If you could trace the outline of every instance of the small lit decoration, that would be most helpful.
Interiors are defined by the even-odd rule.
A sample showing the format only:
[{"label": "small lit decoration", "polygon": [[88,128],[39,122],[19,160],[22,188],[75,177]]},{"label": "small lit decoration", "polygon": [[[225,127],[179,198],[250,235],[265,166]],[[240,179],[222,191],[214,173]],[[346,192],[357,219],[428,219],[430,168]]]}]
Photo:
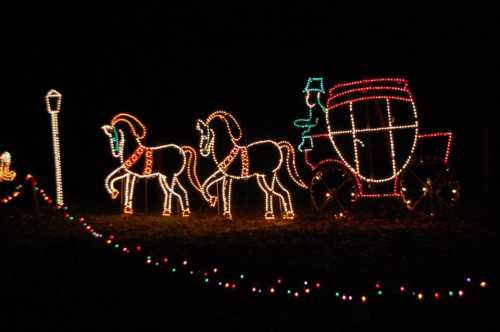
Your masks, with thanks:
[{"label": "small lit decoration", "polygon": [[46,108],[51,117],[51,122],[53,143],[54,163],[55,171],[56,193],[56,200],[57,204],[64,205],[62,176],[61,161],[60,144],[59,135],[58,114],[61,108],[62,96],[58,91],[52,89],[46,94],[45,98]]},{"label": "small lit decoration", "polygon": [[[309,108],[308,118],[293,121],[295,126],[307,128],[302,134],[299,150],[303,152],[306,163],[315,173],[311,181],[310,188],[311,200],[317,210],[334,212],[334,217],[342,217],[346,215],[350,207],[361,198],[400,198],[410,210],[422,202],[424,198],[433,198],[435,207],[437,201],[446,208],[450,208],[458,198],[459,188],[450,170],[448,162],[451,149],[452,133],[442,133],[420,134],[418,116],[413,96],[408,86],[407,80],[398,78],[377,78],[338,84],[329,90],[325,108],[320,101],[324,91],[322,78],[309,78],[306,85],[306,103]],[[415,170],[416,159],[420,161],[417,149],[417,142],[431,139],[448,138],[441,155],[435,156],[434,160],[438,167],[449,170],[448,176],[439,180],[429,177],[420,180],[419,188],[424,188],[416,198],[407,198],[409,191],[404,185],[410,175],[407,169]],[[311,129],[317,127],[319,114],[324,114],[324,128],[311,134]],[[428,162],[422,162],[427,169],[431,168]],[[318,111],[314,112],[311,106],[318,106]],[[436,175],[442,173],[436,170]],[[311,91],[314,97],[312,102]]]},{"label": "small lit decoration", "polygon": [[[133,200],[136,178],[145,179],[157,178],[164,195],[164,199],[162,215],[169,217],[172,213],[172,197],[174,196],[178,199],[181,209],[181,216],[186,217],[190,216],[188,192],[180,182],[178,178],[185,170],[191,183],[199,192],[200,184],[196,173],[197,153],[192,147],[169,144],[152,147],[144,146],[143,141],[147,135],[146,127],[135,117],[126,113],[121,113],[112,118],[110,125],[103,125],[101,130],[108,136],[111,148],[112,156],[119,159],[121,165],[111,172],[105,179],[105,187],[112,199],[116,199],[120,192],[114,187],[115,182],[123,179],[125,183],[125,195],[123,213],[128,214],[133,214]],[[168,165],[161,169],[158,165],[159,160],[168,161]]]},{"label": "small lit decoration", "polygon": [[[284,208],[283,219],[293,219],[295,215],[290,192],[285,188],[278,178],[278,171],[285,165],[291,179],[300,187],[308,188],[298,174],[295,164],[295,152],[293,146],[287,141],[278,142],[270,140],[257,141],[247,145],[241,145],[242,132],[239,123],[230,113],[223,111],[215,111],[204,121],[198,119],[196,127],[200,134],[200,152],[203,157],[211,156],[218,169],[205,180],[201,187],[201,191],[204,198],[213,207],[216,203],[218,198],[209,192],[211,186],[222,180],[223,216],[227,219],[232,219],[231,207],[232,185],[233,180],[244,180],[255,178],[260,188],[265,193],[265,219],[274,219],[273,198],[277,197]],[[255,167],[251,160],[262,160],[258,156],[259,151],[265,150],[269,153],[266,154],[268,162],[266,166]],[[216,134],[213,123],[220,122],[224,131]],[[225,151],[221,148],[221,142],[226,143],[230,141],[229,150]]]},{"label": "small lit decoration", "polygon": [[0,182],[10,182],[14,180],[16,176],[16,172],[10,169],[11,163],[11,156],[9,152],[5,150],[0,156]]},{"label": "small lit decoration", "polygon": [[298,147],[299,151],[303,152],[312,150],[314,146],[311,134],[311,129],[317,126],[320,117],[323,117],[323,112],[326,112],[326,108],[322,105],[321,100],[322,95],[325,93],[323,83],[323,78],[317,77],[309,78],[303,91],[305,94],[305,102],[308,108],[308,117],[306,118],[298,119],[294,121],[294,127],[303,128],[301,136],[302,140]]}]

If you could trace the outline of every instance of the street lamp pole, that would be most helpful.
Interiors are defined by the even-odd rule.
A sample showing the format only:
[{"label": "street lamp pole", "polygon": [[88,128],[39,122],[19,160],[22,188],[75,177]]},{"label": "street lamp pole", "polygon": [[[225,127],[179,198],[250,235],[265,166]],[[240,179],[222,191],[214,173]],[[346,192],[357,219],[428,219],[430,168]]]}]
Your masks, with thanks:
[{"label": "street lamp pole", "polygon": [[62,96],[58,91],[52,89],[46,94],[45,99],[47,111],[51,117],[52,134],[53,142],[54,161],[55,171],[56,193],[56,203],[60,206],[64,205],[63,195],[62,174],[61,166],[60,147],[59,133],[58,118],[58,114],[60,111]]}]

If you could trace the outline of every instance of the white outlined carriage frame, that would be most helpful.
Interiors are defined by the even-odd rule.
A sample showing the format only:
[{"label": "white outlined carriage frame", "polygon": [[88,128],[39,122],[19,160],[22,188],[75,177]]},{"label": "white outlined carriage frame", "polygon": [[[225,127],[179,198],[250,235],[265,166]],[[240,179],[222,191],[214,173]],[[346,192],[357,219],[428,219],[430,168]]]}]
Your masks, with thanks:
[{"label": "white outlined carriage frame", "polygon": [[[356,198],[363,198],[401,197],[399,179],[413,159],[417,145],[419,140],[441,137],[447,138],[446,147],[441,158],[444,165],[448,164],[453,138],[453,132],[439,132],[424,134],[419,133],[418,115],[413,97],[408,87],[408,83],[405,79],[393,78],[379,78],[338,84],[329,90],[329,95],[325,115],[327,132],[312,135],[313,140],[329,140],[334,150],[334,154],[316,161],[310,156],[315,154],[315,150],[305,151],[304,155],[305,161],[309,168],[314,171],[327,164],[332,164],[345,168],[354,178],[356,185]],[[379,179],[369,178],[360,173],[358,150],[358,145],[363,143],[357,138],[357,134],[370,133],[373,132],[387,132],[389,136],[389,146],[392,172],[391,176]],[[356,128],[353,107],[355,101],[384,100],[386,104],[387,121],[388,125],[374,128]],[[399,130],[409,130],[414,129],[414,136],[411,150],[402,166],[397,170],[393,132]],[[391,99],[409,103],[412,108],[414,122],[398,125],[392,123]],[[328,113],[342,106],[348,106],[351,125],[351,129],[336,130],[330,121]],[[354,154],[354,167],[347,161],[336,143],[335,138],[344,135],[351,135]],[[365,193],[365,184],[374,183],[386,183],[392,181],[392,192]],[[368,92],[373,94],[365,96]],[[396,87],[390,84],[397,84]]]}]

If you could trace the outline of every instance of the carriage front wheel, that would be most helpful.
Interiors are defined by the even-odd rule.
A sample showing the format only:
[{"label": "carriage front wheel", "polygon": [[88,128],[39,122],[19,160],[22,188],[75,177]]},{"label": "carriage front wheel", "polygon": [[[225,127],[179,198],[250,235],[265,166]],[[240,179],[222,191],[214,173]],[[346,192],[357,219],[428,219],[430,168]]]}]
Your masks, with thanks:
[{"label": "carriage front wheel", "polygon": [[334,164],[329,164],[319,168],[314,174],[310,184],[310,197],[314,209],[324,216],[339,218],[344,218],[352,213],[352,208],[357,196],[355,179],[351,173],[345,168]]}]

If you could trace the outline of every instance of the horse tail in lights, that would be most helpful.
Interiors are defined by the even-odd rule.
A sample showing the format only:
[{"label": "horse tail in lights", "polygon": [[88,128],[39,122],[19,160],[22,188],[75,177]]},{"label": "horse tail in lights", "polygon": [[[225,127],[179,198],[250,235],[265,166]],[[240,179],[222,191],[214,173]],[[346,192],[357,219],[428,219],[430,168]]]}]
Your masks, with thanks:
[{"label": "horse tail in lights", "polygon": [[290,177],[298,186],[302,188],[307,189],[308,187],[303,181],[299,175],[296,167],[295,158],[295,153],[294,148],[291,143],[290,143],[286,141],[282,141],[278,143],[280,149],[286,148],[286,158],[285,156],[286,166],[287,170]]},{"label": "horse tail in lights", "polygon": [[199,192],[201,192],[201,185],[197,175],[196,169],[197,167],[197,154],[195,150],[191,147],[189,146],[183,146],[181,147],[186,156],[186,162],[188,179],[195,189]]}]

